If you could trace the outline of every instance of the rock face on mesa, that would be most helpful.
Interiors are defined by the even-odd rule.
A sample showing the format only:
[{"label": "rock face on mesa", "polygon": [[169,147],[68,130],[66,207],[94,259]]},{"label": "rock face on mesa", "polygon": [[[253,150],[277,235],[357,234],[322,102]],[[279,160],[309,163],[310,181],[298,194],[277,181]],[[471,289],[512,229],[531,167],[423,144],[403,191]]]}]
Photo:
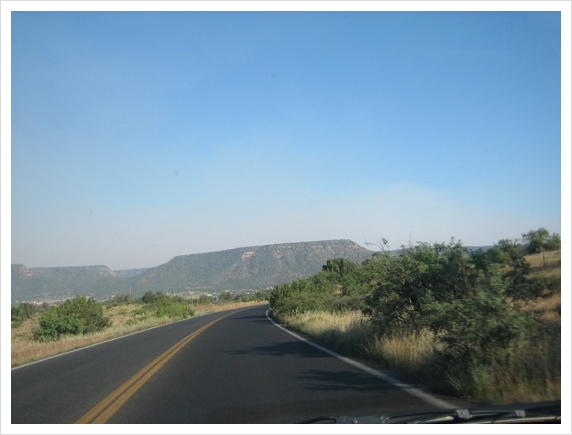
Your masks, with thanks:
[{"label": "rock face on mesa", "polygon": [[178,256],[166,263],[151,269],[137,278],[137,288],[141,291],[160,291],[177,292],[193,290],[195,291],[218,292],[226,290],[242,290],[267,288],[278,284],[313,275],[318,272],[328,259],[337,258],[345,258],[356,263],[360,263],[371,257],[373,252],[364,248],[349,240],[332,240],[326,241],[279,244],[247,247],[207,253]]},{"label": "rock face on mesa", "polygon": [[29,268],[20,264],[12,264],[12,303],[27,301],[50,301],[66,299],[78,295],[89,295],[101,300],[116,294],[131,292],[133,296],[141,296],[147,291],[177,293],[192,291],[213,293],[231,291],[258,290],[318,273],[329,258],[345,258],[356,263],[361,263],[372,256],[373,252],[349,240],[330,240],[324,241],[280,244],[246,247],[214,252],[178,256],[166,263],[153,268],[113,271],[106,266],[93,266],[42,268]]}]

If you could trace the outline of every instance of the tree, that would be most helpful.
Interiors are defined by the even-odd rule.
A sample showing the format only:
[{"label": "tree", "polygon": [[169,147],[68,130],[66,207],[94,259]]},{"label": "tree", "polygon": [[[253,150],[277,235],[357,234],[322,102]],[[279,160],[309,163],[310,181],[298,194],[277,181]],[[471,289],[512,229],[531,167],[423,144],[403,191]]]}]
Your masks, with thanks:
[{"label": "tree", "polygon": [[156,303],[161,302],[167,299],[169,297],[161,292],[156,292],[155,295],[152,291],[148,291],[143,295],[142,299],[143,303],[149,304],[152,303]]},{"label": "tree", "polygon": [[34,305],[24,302],[20,304],[19,305],[17,309],[17,316],[21,319],[23,320],[32,318],[35,314],[37,310]]},{"label": "tree", "polygon": [[537,230],[532,230],[527,233],[522,234],[523,239],[527,253],[543,253],[543,262],[545,266],[544,250],[553,250],[560,249],[561,243],[560,234],[554,233],[551,237],[549,231],[542,227]]},{"label": "tree", "polygon": [[526,249],[528,253],[542,253],[543,265],[546,266],[546,262],[544,254],[545,250],[553,250],[560,249],[561,243],[560,235],[554,233],[551,237],[549,231],[542,227],[536,231],[532,230],[527,233],[521,234],[526,245]]}]

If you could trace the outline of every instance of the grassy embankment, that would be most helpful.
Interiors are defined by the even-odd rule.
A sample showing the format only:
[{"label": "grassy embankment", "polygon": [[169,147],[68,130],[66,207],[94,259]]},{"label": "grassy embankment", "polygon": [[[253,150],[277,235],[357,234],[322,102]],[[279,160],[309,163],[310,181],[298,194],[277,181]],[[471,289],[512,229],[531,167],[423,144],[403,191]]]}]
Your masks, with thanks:
[{"label": "grassy embankment", "polygon": [[[347,312],[338,314],[319,311],[277,317],[279,322],[347,355],[364,357],[377,362],[408,380],[421,382],[440,390],[442,386],[434,384],[442,379],[442,375],[434,373],[432,362],[438,347],[437,341],[430,331],[425,330],[416,335],[397,335],[380,339],[377,329],[360,311]],[[559,399],[561,395],[560,364],[560,346],[548,343],[551,331],[557,331],[559,336],[561,318],[561,294],[559,293],[547,298],[538,298],[521,309],[534,313],[544,326],[548,340],[539,345],[538,341],[532,344],[526,340],[520,342],[514,350],[518,356],[510,371],[491,368],[472,374],[474,388],[469,397],[465,397],[481,403],[511,403],[516,401],[525,402]],[[560,251],[545,252],[544,261],[542,254],[527,255],[526,259],[531,266],[531,276],[552,276],[561,274]],[[463,396],[463,391],[461,386],[457,391],[450,392]]]},{"label": "grassy embankment", "polygon": [[[118,306],[110,307],[104,306],[104,315],[109,318],[111,322],[110,326],[99,332],[90,334],[66,336],[54,341],[41,342],[34,340],[34,330],[38,329],[39,313],[33,318],[24,321],[12,328],[11,335],[11,366],[13,367],[35,361],[69,351],[115,338],[139,331],[179,320],[167,317],[156,317],[152,311],[143,310],[143,304],[124,304]],[[195,316],[238,308],[267,303],[268,302],[238,302],[216,303],[194,306]]]}]

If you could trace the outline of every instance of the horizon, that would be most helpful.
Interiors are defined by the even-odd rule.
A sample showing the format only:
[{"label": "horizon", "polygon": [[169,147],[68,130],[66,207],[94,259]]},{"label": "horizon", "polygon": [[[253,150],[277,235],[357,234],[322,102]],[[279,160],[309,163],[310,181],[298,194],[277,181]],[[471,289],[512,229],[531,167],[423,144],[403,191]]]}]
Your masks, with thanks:
[{"label": "horizon", "polygon": [[[133,12],[12,12],[8,37],[11,58],[1,68],[11,76],[11,191],[11,262],[32,268],[105,265],[114,270],[138,269],[164,263],[177,256],[275,244],[348,239],[361,246],[386,238],[392,248],[414,242],[445,243],[454,237],[466,246],[489,246],[499,240],[519,238],[523,232],[542,227],[562,235],[562,192],[566,148],[561,137],[562,110],[569,110],[569,95],[563,99],[561,69],[567,47],[561,47],[561,12],[538,11],[374,12]],[[105,10],[123,5],[96,6]]]},{"label": "horizon", "polygon": [[[122,271],[144,269],[150,269],[167,263],[177,257],[215,253],[228,251],[262,247],[283,245],[302,244],[306,244],[326,242],[347,241],[351,242],[362,248],[370,251],[373,253],[381,251],[378,249],[373,249],[367,246],[374,246],[379,248],[378,244],[382,242],[372,243],[368,243],[365,246],[350,239],[330,239],[326,240],[317,240],[294,242],[271,243],[263,245],[253,245],[243,246],[213,251],[209,251],[175,255],[168,260],[155,265],[135,267],[132,268],[122,269],[113,268],[103,263],[99,264],[91,264],[68,266],[64,265],[44,267],[45,266],[31,266],[21,263],[12,263],[12,266],[23,266],[29,269],[65,268],[98,267],[107,267],[113,271]],[[466,248],[487,248],[492,246],[495,244],[481,245],[462,245]],[[408,246],[402,245],[398,248],[388,248],[390,252],[398,251]],[[463,243],[459,240],[454,241]],[[436,243],[445,243],[443,242],[433,242]]]}]

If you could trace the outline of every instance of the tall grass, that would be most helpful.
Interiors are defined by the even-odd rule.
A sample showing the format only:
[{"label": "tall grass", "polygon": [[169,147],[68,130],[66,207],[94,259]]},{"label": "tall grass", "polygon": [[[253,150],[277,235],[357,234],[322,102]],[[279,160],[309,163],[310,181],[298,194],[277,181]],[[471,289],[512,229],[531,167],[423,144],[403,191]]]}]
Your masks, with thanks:
[{"label": "tall grass", "polygon": [[557,399],[561,397],[560,380],[560,326],[558,322],[544,323],[545,329],[537,331],[535,335],[514,344],[511,350],[511,359],[509,365],[491,364],[487,366],[476,365],[469,367],[462,373],[454,373],[436,365],[440,344],[432,332],[424,329],[420,333],[396,332],[389,336],[383,336],[377,328],[360,312],[334,313],[315,311],[300,314],[277,316],[277,320],[290,328],[313,338],[345,354],[365,357],[378,362],[401,375],[415,378],[432,388],[484,403],[495,404]]}]

